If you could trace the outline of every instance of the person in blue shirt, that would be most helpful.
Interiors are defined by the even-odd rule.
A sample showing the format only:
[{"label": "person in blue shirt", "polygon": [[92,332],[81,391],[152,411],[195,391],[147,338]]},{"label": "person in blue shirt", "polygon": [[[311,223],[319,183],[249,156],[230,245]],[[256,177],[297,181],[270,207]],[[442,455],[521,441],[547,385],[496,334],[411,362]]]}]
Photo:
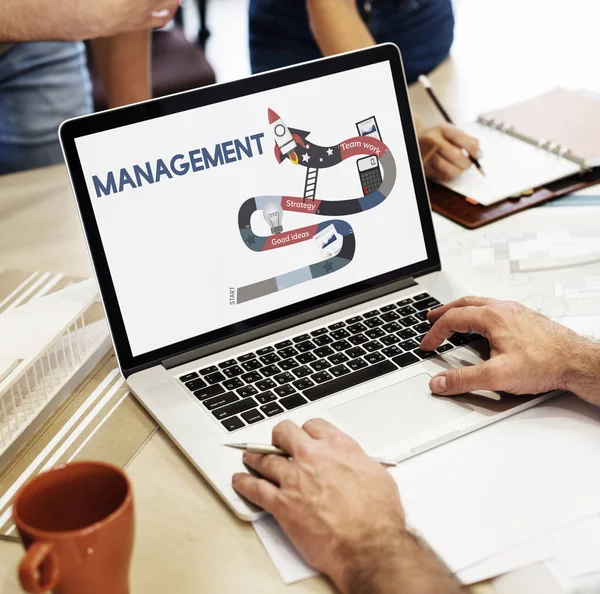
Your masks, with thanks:
[{"label": "person in blue shirt", "polygon": [[[251,65],[253,74],[372,45],[376,43],[394,42],[400,48],[408,84],[414,82],[420,74],[428,73],[447,57],[453,41],[454,19],[451,0],[250,0],[249,28]],[[477,156],[479,149],[478,141],[455,127],[445,123],[426,130],[416,116],[415,125],[422,153],[426,155],[435,146],[436,152],[425,164],[425,173],[431,178],[445,180],[455,177],[472,165],[461,149],[466,149],[472,156]]]}]

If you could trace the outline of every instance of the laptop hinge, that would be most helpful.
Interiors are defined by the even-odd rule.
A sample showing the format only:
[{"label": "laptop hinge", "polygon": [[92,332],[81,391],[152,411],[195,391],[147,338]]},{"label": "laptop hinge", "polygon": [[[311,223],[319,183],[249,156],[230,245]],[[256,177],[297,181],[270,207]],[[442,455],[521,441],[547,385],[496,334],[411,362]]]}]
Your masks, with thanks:
[{"label": "laptop hinge", "polygon": [[335,302],[302,312],[278,321],[261,326],[240,334],[222,339],[165,359],[161,363],[167,370],[213,354],[293,327],[360,304],[416,285],[416,280],[412,277],[404,279],[371,289]]}]

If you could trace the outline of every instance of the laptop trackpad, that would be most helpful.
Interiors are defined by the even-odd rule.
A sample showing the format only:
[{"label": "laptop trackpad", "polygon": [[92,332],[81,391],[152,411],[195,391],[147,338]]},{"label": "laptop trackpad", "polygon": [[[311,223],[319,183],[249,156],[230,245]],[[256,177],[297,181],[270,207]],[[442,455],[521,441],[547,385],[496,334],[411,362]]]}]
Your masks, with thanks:
[{"label": "laptop trackpad", "polygon": [[335,407],[328,411],[343,427],[369,451],[375,451],[470,413],[473,409],[469,406],[447,397],[437,397],[432,395],[428,386],[431,376],[427,374],[419,375]]}]

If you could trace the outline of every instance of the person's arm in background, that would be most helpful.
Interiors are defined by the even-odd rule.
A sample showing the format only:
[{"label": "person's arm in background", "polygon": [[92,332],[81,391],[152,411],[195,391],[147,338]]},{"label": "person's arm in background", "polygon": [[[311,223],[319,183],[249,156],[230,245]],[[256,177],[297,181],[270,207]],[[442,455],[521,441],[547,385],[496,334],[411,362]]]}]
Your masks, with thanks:
[{"label": "person's arm in background", "polygon": [[432,551],[407,529],[398,489],[392,477],[381,465],[369,458],[355,441],[324,420],[314,419],[299,427],[287,420],[273,428],[273,443],[291,454],[290,460],[281,456],[244,453],[243,461],[265,478],[259,478],[243,473],[233,475],[233,486],[237,492],[272,514],[307,562],[330,577],[343,594],[459,594],[464,591]]},{"label": "person's arm in background", "polygon": [[0,42],[20,42],[45,40],[76,41],[104,37],[137,30],[159,28],[163,26],[171,20],[181,0],[61,0],[53,2],[48,0],[0,0]]},{"label": "person's arm in background", "polygon": [[[311,29],[314,37],[323,55],[327,56],[368,47],[377,43],[362,19],[355,0],[306,0]],[[425,174],[435,179],[446,180],[455,177],[472,165],[470,161],[460,150],[465,148],[472,156],[477,156],[479,149],[478,141],[455,127],[446,123],[427,129],[423,125],[415,113],[413,119],[422,154],[425,160],[426,155],[431,154],[424,164]],[[435,148],[434,152],[430,153]]]},{"label": "person's arm in background", "polygon": [[143,30],[118,35],[107,38],[97,38],[91,42],[95,62],[100,76],[104,85],[108,106],[112,108],[146,100],[151,98],[150,43],[150,31]]}]

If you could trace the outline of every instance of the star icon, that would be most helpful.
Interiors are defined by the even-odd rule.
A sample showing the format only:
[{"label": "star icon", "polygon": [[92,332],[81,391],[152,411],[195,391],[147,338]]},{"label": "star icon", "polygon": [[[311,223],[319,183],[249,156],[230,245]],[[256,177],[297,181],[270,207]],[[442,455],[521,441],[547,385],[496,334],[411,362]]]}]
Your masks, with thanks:
[{"label": "star icon", "polygon": [[330,148],[328,149],[327,150],[327,154],[328,156],[332,156],[333,152],[334,151]]},{"label": "star icon", "polygon": [[308,162],[310,158],[310,154],[309,156],[308,153],[304,153],[302,156],[303,163],[304,162]]},{"label": "star icon", "polygon": [[306,144],[305,147],[307,151],[310,150],[310,145],[308,144]]},{"label": "star icon", "polygon": [[253,233],[249,234],[246,240],[246,244],[249,246],[253,245],[255,242],[256,237]]},{"label": "star icon", "polygon": [[318,160],[321,162],[323,162],[323,158],[322,157]]}]

